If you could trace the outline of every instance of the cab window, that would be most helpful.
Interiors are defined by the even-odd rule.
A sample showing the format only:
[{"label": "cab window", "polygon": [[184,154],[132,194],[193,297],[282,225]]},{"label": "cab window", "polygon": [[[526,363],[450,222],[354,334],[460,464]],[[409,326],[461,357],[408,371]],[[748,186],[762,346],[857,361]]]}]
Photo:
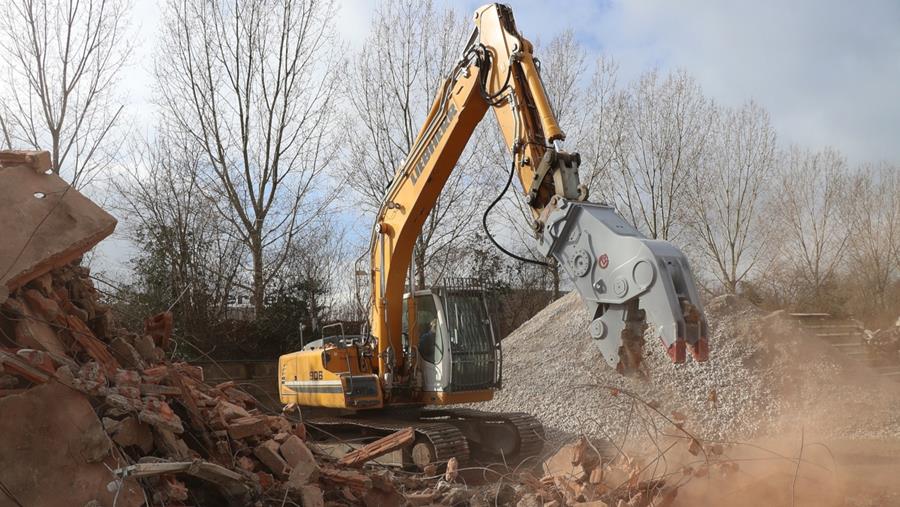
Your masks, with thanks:
[{"label": "cab window", "polygon": [[[427,362],[436,363],[440,361],[443,355],[443,335],[438,320],[438,314],[433,295],[428,294],[415,296],[416,324],[419,340],[418,350],[421,357]],[[403,328],[404,336],[408,337],[409,330],[408,315],[408,300],[404,298],[403,313]]]}]

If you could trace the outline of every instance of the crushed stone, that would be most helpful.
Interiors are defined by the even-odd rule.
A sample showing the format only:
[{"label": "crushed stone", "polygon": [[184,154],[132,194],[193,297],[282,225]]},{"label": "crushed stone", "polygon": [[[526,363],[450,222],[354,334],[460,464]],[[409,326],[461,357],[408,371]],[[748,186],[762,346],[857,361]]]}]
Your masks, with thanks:
[{"label": "crushed stone", "polygon": [[803,428],[807,433],[832,438],[891,438],[900,435],[900,384],[887,381],[813,337],[806,336],[785,319],[772,316],[733,296],[716,298],[707,305],[711,349],[709,362],[672,364],[658,339],[648,336],[645,351],[646,378],[624,377],[606,364],[588,334],[588,314],[576,293],[570,293],[548,306],[503,340],[503,387],[490,402],[479,404],[479,409],[495,411],[525,411],[537,416],[544,423],[549,441],[560,441],[582,434],[618,440],[636,429],[634,399],[622,393],[627,391],[667,415],[677,411],[686,416],[686,426],[700,438],[741,441]]}]

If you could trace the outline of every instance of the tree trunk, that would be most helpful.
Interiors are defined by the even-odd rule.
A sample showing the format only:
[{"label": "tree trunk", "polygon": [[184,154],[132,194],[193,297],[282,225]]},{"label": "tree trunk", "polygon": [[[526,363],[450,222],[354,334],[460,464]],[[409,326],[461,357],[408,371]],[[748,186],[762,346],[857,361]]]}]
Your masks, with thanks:
[{"label": "tree trunk", "polygon": [[424,245],[417,244],[414,250],[414,260],[416,283],[416,289],[418,290],[426,288],[425,268],[426,266],[426,251]]},{"label": "tree trunk", "polygon": [[559,264],[554,259],[548,267],[551,274],[552,280],[553,300],[559,299],[560,295],[560,281]]},{"label": "tree trunk", "polygon": [[251,234],[251,251],[253,267],[252,294],[255,316],[257,319],[261,316],[264,309],[264,299],[265,295],[264,278],[264,264],[262,242],[258,233]]},{"label": "tree trunk", "polygon": [[725,283],[725,289],[727,293],[733,295],[737,293],[737,281],[732,277],[728,277]]},{"label": "tree trunk", "polygon": [[54,174],[59,175],[60,173],[60,162],[59,158],[60,144],[60,140],[58,135],[52,132],[52,164],[51,169]]}]

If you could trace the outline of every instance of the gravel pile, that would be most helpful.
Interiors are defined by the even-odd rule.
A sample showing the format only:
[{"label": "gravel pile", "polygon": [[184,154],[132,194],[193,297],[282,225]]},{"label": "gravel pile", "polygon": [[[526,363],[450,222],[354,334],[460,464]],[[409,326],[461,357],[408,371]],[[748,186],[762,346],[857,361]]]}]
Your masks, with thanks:
[{"label": "gravel pile", "polygon": [[606,365],[587,332],[588,316],[576,293],[571,293],[548,306],[503,341],[504,361],[503,365],[504,387],[491,402],[478,406],[484,410],[529,412],[541,418],[551,440],[562,440],[573,434],[585,434],[617,439],[636,428],[632,398],[603,386],[613,386],[654,404],[666,415],[676,411],[686,416],[687,426],[700,438],[742,440],[797,430],[802,426],[807,434],[838,438],[886,438],[900,434],[900,389],[850,361],[827,345],[802,335],[777,316],[766,316],[754,306],[731,297],[717,298],[708,304],[707,315],[711,329],[711,356],[707,363],[671,364],[657,338],[647,339],[645,363],[650,374],[647,379],[625,378]]}]

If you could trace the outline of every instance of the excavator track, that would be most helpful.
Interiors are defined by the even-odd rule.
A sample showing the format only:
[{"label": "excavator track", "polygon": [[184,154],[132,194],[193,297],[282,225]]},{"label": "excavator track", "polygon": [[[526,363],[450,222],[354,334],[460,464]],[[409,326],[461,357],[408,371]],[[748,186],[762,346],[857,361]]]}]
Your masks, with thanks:
[{"label": "excavator track", "polygon": [[505,413],[489,412],[466,408],[454,408],[452,409],[427,409],[422,412],[422,419],[447,420],[456,425],[475,422],[477,428],[483,431],[485,427],[501,425],[514,432],[508,437],[517,440],[512,451],[496,449],[492,450],[485,449],[487,443],[482,439],[478,438],[472,440],[482,440],[481,446],[478,442],[470,442],[470,452],[475,456],[489,459],[499,457],[510,463],[518,463],[540,454],[545,440],[543,427],[539,420],[530,414],[517,412]]},{"label": "excavator track", "polygon": [[421,467],[429,463],[444,464],[454,456],[461,465],[472,462],[518,464],[539,454],[544,444],[544,432],[541,423],[531,415],[524,413],[495,413],[463,408],[451,409],[422,409],[416,418],[405,418],[356,417],[348,416],[307,418],[306,422],[313,428],[332,435],[346,435],[348,440],[354,437],[380,437],[411,426],[417,434],[411,449],[404,453],[404,465],[413,465]]},{"label": "excavator track", "polygon": [[460,430],[451,424],[443,422],[434,422],[415,420],[370,418],[329,417],[307,419],[307,423],[314,428],[318,427],[333,433],[337,430],[357,429],[361,433],[365,432],[379,435],[385,435],[409,427],[413,427],[416,433],[416,442],[414,446],[423,445],[428,446],[422,451],[430,451],[428,457],[423,456],[416,460],[416,465],[422,465],[428,462],[443,464],[453,457],[462,463],[469,462],[469,450],[468,441]]}]

